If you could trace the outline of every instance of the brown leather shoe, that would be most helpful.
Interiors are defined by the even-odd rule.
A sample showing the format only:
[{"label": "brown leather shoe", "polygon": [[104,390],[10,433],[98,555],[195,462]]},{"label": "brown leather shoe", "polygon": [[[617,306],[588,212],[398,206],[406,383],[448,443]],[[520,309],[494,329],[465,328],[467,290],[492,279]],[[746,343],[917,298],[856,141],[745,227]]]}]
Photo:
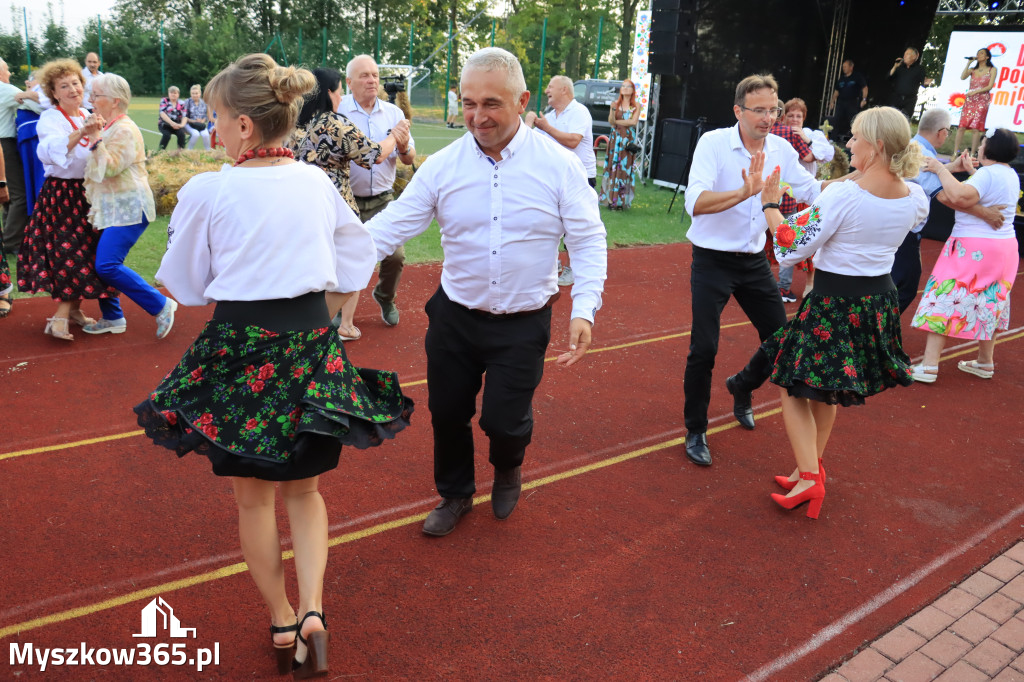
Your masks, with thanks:
[{"label": "brown leather shoe", "polygon": [[521,467],[516,467],[503,471],[495,470],[495,477],[492,492],[492,507],[495,517],[500,520],[506,519],[514,509],[521,494]]},{"label": "brown leather shoe", "polygon": [[436,508],[430,512],[423,525],[423,533],[432,536],[445,536],[453,531],[461,517],[467,514],[472,510],[473,504],[472,496],[468,498],[443,498]]}]

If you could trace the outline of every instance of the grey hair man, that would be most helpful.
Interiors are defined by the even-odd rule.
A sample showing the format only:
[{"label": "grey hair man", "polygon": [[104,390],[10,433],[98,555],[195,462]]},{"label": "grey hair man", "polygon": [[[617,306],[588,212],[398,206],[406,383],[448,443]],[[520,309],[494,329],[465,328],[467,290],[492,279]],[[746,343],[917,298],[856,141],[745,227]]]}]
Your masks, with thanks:
[{"label": "grey hair man", "polygon": [[559,295],[556,272],[558,243],[563,234],[576,268],[567,352],[555,359],[560,366],[570,366],[582,359],[590,346],[592,323],[601,301],[607,266],[607,245],[596,196],[577,156],[526,126],[521,117],[530,99],[521,66],[515,56],[499,48],[485,48],[470,56],[461,74],[463,118],[469,132],[426,160],[400,198],[367,224],[381,257],[427,229],[436,217],[445,256],[439,288],[425,306],[429,322],[425,341],[429,406],[433,428],[435,486],[442,499],[425,521],[422,532],[435,536],[447,535],[472,508],[475,483],[472,418],[483,385],[480,425],[489,439],[489,460],[495,469],[491,508],[499,520],[511,515],[521,492],[521,465],[533,433],[532,397],[542,378],[551,332],[552,307]]},{"label": "grey hair man", "polygon": [[[377,142],[384,140],[389,134],[394,134],[397,144],[396,151],[382,162],[366,169],[353,162],[350,163],[350,183],[359,211],[359,217],[365,223],[382,210],[395,198],[393,188],[396,176],[398,159],[409,166],[415,161],[416,151],[404,114],[400,108],[378,97],[379,71],[375,60],[370,55],[358,55],[349,61],[346,70],[346,85],[348,92],[341,100],[337,111],[348,118],[368,137]],[[405,257],[404,247],[400,246],[381,261],[378,280],[372,295],[380,307],[382,319],[387,326],[397,325],[400,318],[396,304],[397,290],[404,267]]]},{"label": "grey hair man", "polygon": [[[891,272],[892,279],[896,285],[901,315],[916,298],[922,270],[920,250],[921,234],[927,221],[927,217],[908,234],[896,253]],[[944,144],[950,133],[951,118],[949,113],[941,108],[933,108],[923,114],[919,124],[917,135],[912,139],[920,145],[923,154],[936,159],[936,150]],[[938,176],[931,172],[923,170],[917,177],[908,180],[920,185],[930,199],[941,191],[942,186]]]}]

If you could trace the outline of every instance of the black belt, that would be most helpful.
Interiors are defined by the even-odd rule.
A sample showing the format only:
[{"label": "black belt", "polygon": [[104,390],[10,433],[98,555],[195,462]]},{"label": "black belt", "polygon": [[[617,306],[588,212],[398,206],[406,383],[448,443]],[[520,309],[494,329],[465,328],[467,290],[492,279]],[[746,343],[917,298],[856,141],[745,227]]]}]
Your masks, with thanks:
[{"label": "black belt", "polygon": [[258,326],[275,332],[298,331],[328,326],[330,322],[324,291],[318,291],[301,295],[291,299],[282,299],[247,301],[219,301],[216,305],[212,320],[242,326]]},{"label": "black belt", "polygon": [[701,247],[695,244],[691,244],[693,251],[701,252],[706,254],[709,256],[718,256],[716,255],[749,258],[764,256],[764,251],[760,250],[756,252],[742,252],[726,251]]},{"label": "black belt", "polygon": [[377,199],[389,194],[393,194],[393,189],[390,189],[375,195],[369,196],[354,196],[358,200],[365,201],[369,201]]},{"label": "black belt", "polygon": [[[523,311],[501,314],[496,314],[477,309],[468,308],[452,301],[456,305],[479,317],[492,320],[506,320],[531,316],[538,314],[550,309],[560,297],[562,292],[558,291],[552,295],[542,307],[527,311]],[[441,288],[442,294],[446,296]]]},{"label": "black belt", "polygon": [[889,273],[877,276],[855,275],[844,275],[823,270],[819,268],[815,272],[813,294],[820,296],[830,296],[851,298],[883,294],[897,290]]}]

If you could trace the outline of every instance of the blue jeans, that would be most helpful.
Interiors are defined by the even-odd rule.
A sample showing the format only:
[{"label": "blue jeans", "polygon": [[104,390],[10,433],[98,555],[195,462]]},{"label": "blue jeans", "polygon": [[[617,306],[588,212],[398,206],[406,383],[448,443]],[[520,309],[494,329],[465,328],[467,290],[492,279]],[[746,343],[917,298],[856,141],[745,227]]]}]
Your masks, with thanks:
[{"label": "blue jeans", "polygon": [[780,264],[778,270],[778,288],[787,290],[791,289],[793,277],[794,266],[790,265],[784,265]]},{"label": "blue jeans", "polygon": [[[158,315],[166,304],[167,298],[132,270],[124,265],[125,257],[141,236],[148,225],[148,221],[144,216],[142,222],[131,226],[112,226],[102,230],[96,253],[96,273],[106,283],[118,289],[152,316]],[[118,320],[124,317],[118,298],[98,299],[103,318],[109,320]]]}]

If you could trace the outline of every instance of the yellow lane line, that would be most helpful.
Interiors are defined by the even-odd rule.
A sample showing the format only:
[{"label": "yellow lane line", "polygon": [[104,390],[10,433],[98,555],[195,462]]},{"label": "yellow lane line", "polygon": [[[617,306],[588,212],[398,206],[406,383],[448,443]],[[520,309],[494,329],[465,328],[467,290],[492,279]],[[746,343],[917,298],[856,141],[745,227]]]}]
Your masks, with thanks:
[{"label": "yellow lane line", "polygon": [[145,431],[138,430],[89,439],[54,445],[16,451],[0,454],[0,461],[21,456],[55,451],[100,443],[142,435]]},{"label": "yellow lane line", "polygon": [[[143,429],[127,432],[67,443],[22,450],[5,453],[0,453],[0,461],[21,456],[57,451],[65,449],[101,443],[145,434]],[[594,353],[625,348],[633,346],[679,338],[690,335],[689,331],[680,333],[649,339],[590,350],[589,353]],[[400,383],[405,388],[426,384],[426,378],[416,381]],[[726,324],[721,328],[749,325],[749,322]],[[545,358],[545,363],[555,360],[556,356]]]},{"label": "yellow lane line", "polygon": [[[219,569],[137,591],[93,604],[75,608],[34,619],[0,629],[0,639],[37,628],[82,617],[152,597],[235,575],[248,570],[245,562],[239,562]],[[685,437],[679,437],[569,470],[524,483],[523,489],[528,490],[581,475],[685,443]],[[329,540],[328,546],[333,547],[349,543],[422,521],[428,516],[425,512],[368,527],[364,529],[343,534]],[[709,436],[737,427],[738,423],[732,422],[708,429]],[[763,419],[781,413],[781,408],[775,408],[758,414],[757,419]],[[973,347],[947,355],[944,360],[950,359],[976,351]],[[1008,337],[997,339],[997,343],[1023,338],[1024,332]],[[487,494],[474,498],[474,505],[488,502],[491,496]],[[281,553],[284,560],[291,560],[294,556],[292,550]],[[114,437],[92,441],[110,440]],[[121,435],[127,437],[137,433]]]},{"label": "yellow lane line", "polygon": [[[0,628],[0,639],[50,625],[79,618],[153,597],[236,575],[248,570],[246,562],[239,562],[221,568],[125,594],[95,603],[70,609]],[[615,456],[593,463],[524,483],[523,490],[529,490],[577,476],[685,443],[684,436]],[[340,535],[327,541],[329,548],[349,543],[422,521],[426,518],[427,512],[404,517]],[[708,434],[715,434],[737,427],[737,423],[733,422],[708,429]],[[757,418],[765,418],[781,413],[780,407],[757,414]],[[485,503],[491,499],[490,493],[474,497],[474,505]],[[295,558],[292,549],[281,553],[285,561]]]},{"label": "yellow lane line", "polygon": [[[26,455],[38,454],[123,439],[145,434],[143,429],[67,443],[9,452],[0,454],[0,461]],[[588,354],[622,349],[652,343],[676,339],[689,336],[691,332],[684,332],[589,350]],[[973,347],[943,356],[940,362],[974,352]],[[1024,337],[1024,332],[1009,337],[997,338],[997,344]],[[405,388],[426,384],[426,379],[401,384]],[[722,329],[751,325],[750,321],[723,325]],[[556,356],[545,358],[545,362],[555,361]]]}]

